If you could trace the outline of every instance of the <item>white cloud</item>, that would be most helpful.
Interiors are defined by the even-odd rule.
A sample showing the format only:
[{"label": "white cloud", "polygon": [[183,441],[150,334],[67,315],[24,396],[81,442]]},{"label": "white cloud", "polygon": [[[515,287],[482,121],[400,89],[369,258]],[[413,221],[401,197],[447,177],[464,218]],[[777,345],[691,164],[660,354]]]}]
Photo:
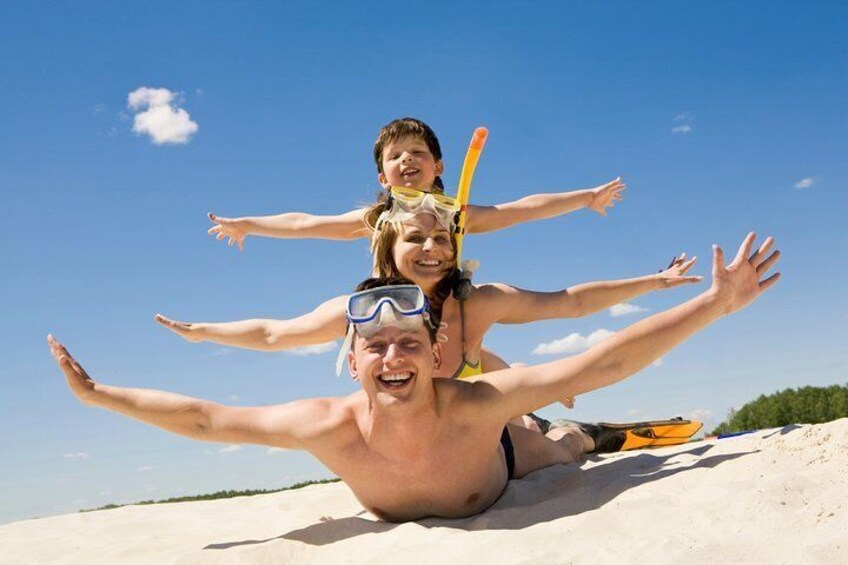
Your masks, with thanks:
[{"label": "white cloud", "polygon": [[138,472],[146,472],[150,471],[154,469],[154,467],[149,465],[145,465],[138,468]]},{"label": "white cloud", "polygon": [[584,337],[578,333],[573,333],[564,338],[550,342],[537,345],[531,354],[540,355],[557,354],[559,353],[572,354],[584,351],[615,333],[605,329],[599,329]]},{"label": "white cloud", "polygon": [[241,450],[243,446],[236,444],[232,444],[234,445],[229,445],[218,450],[217,452],[220,453],[228,453],[237,451]]},{"label": "white cloud", "polygon": [[639,313],[648,311],[647,308],[642,307],[628,303],[621,303],[613,306],[609,309],[610,316],[616,317]]},{"label": "white cloud", "polygon": [[642,410],[638,409],[631,409],[627,411],[627,416],[630,417],[634,417],[639,415],[642,414]]},{"label": "white cloud", "polygon": [[157,490],[157,487],[152,485],[145,485],[145,487],[144,487],[147,492],[152,492]]},{"label": "white cloud", "polygon": [[72,459],[89,459],[90,457],[89,453],[87,452],[77,452],[75,453],[67,453],[63,454],[64,459],[65,458]]},{"label": "white cloud", "polygon": [[813,186],[818,180],[814,177],[808,177],[800,180],[793,185],[797,189],[805,189]]},{"label": "white cloud", "polygon": [[236,395],[230,395],[229,398],[231,401],[235,402],[239,400],[239,397]]},{"label": "white cloud", "polygon": [[299,347],[291,349],[285,351],[286,354],[293,356],[301,356],[318,355],[338,349],[337,341],[333,341],[333,342],[309,346]]},{"label": "white cloud", "polygon": [[693,129],[692,124],[694,120],[694,116],[690,113],[686,112],[677,113],[673,118],[675,124],[671,130],[672,134],[682,134],[684,135],[690,133]]},{"label": "white cloud", "polygon": [[134,117],[133,128],[134,133],[149,135],[155,144],[184,144],[189,142],[191,138],[198,130],[198,124],[192,121],[188,112],[177,106],[177,94],[165,88],[158,88],[140,87],[128,95],[128,109],[138,112]]},{"label": "white cloud", "polygon": [[98,103],[93,106],[91,110],[91,114],[96,116],[97,115],[102,113],[107,109],[106,105],[102,103]]},{"label": "white cloud", "polygon": [[137,110],[148,107],[152,107],[165,106],[170,104],[176,96],[175,93],[165,88],[158,88],[140,87],[128,95],[128,108],[132,110]]}]

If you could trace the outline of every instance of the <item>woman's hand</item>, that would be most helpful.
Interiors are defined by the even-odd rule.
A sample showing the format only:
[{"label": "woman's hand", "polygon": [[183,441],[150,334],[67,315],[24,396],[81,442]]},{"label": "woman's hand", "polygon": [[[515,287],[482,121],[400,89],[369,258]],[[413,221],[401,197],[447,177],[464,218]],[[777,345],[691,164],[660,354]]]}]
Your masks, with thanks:
[{"label": "woman's hand", "polygon": [[682,253],[679,258],[674,257],[667,268],[659,272],[655,277],[661,284],[663,288],[672,288],[686,284],[698,283],[702,280],[703,276],[687,276],[686,274],[697,261],[697,256],[687,261],[686,258],[686,253]]},{"label": "woman's hand", "polygon": [[178,335],[191,342],[200,342],[204,340],[198,323],[197,324],[172,320],[160,314],[156,314],[154,318],[156,322],[157,322]]}]

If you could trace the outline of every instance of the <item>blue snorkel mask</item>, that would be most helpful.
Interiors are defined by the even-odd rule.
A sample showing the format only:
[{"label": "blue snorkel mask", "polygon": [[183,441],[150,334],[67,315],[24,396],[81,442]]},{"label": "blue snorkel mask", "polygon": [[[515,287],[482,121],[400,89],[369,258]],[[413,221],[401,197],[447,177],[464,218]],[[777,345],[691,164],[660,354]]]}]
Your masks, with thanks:
[{"label": "blue snorkel mask", "polygon": [[432,325],[429,313],[429,300],[418,285],[391,285],[360,291],[349,296],[346,307],[346,317],[348,324],[347,333],[336,361],[336,375],[340,375],[344,359],[351,346],[354,332],[367,339],[377,334],[384,327],[395,326],[405,330],[413,331],[423,326],[425,322]]}]

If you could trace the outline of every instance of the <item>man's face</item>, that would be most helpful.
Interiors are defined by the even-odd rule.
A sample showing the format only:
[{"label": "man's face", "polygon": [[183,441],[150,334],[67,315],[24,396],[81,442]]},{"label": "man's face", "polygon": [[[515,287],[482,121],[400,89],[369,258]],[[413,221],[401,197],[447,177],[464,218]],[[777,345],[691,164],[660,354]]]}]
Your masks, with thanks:
[{"label": "man's face", "polygon": [[441,361],[441,353],[438,344],[432,344],[427,329],[423,326],[415,330],[407,330],[394,326],[387,326],[370,338],[356,337],[348,359],[351,375],[362,383],[363,388],[371,399],[381,404],[392,404],[412,398],[414,391],[430,385],[434,372],[439,368]]},{"label": "man's face", "polygon": [[383,150],[382,159],[383,172],[378,174],[378,180],[384,187],[397,186],[417,189],[426,192],[430,192],[436,177],[443,173],[443,165],[441,161],[436,161],[426,143],[421,137],[409,136],[386,145]]}]

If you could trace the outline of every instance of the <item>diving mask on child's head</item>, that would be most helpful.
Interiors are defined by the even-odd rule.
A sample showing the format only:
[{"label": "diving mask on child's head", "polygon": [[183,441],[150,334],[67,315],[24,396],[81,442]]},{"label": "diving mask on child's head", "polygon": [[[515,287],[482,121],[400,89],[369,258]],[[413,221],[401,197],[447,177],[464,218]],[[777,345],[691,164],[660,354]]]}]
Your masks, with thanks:
[{"label": "diving mask on child's head", "polygon": [[348,299],[346,309],[346,318],[349,324],[347,334],[336,362],[336,375],[340,374],[344,359],[351,345],[354,331],[366,339],[373,337],[384,327],[393,326],[412,331],[422,327],[424,323],[431,323],[429,313],[429,303],[423,291],[417,285],[393,285],[374,288],[354,293]]}]

